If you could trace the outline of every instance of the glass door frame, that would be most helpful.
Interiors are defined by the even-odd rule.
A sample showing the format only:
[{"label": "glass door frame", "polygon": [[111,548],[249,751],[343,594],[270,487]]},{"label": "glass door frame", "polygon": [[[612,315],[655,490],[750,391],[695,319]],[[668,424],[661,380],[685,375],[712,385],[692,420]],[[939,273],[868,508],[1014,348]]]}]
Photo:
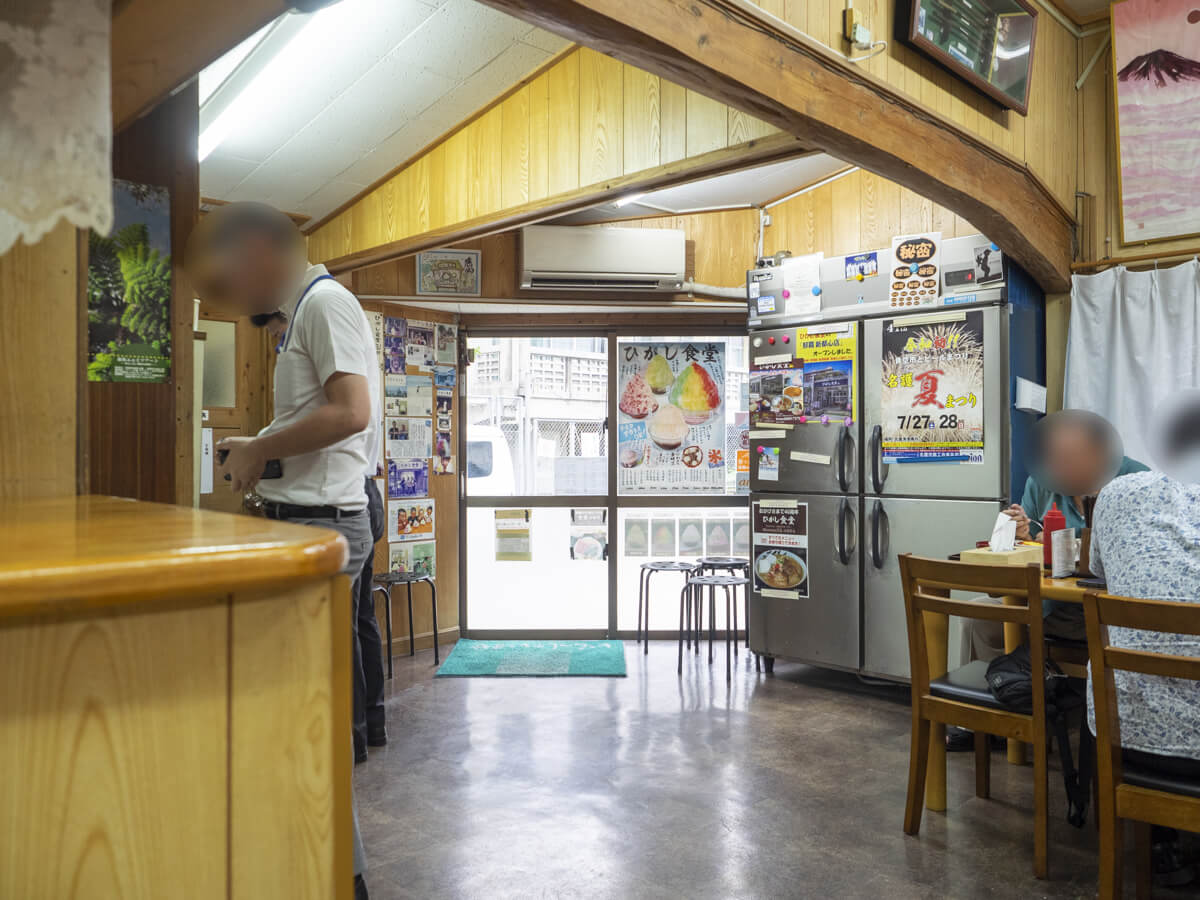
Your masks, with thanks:
[{"label": "glass door frame", "polygon": [[[652,323],[619,327],[581,325],[577,327],[515,325],[511,327],[460,328],[460,341],[475,338],[570,338],[605,337],[608,362],[608,386],[606,410],[607,493],[582,495],[467,496],[466,453],[469,423],[462,421],[458,429],[459,489],[459,634],[467,639],[634,639],[635,631],[618,629],[618,603],[619,597],[618,510],[637,508],[749,508],[749,494],[647,494],[617,495],[618,461],[615,439],[615,424],[618,420],[618,371],[617,342],[621,339],[696,334],[714,337],[747,337],[746,325],[703,324],[703,314],[658,315]],[[468,508],[532,508],[537,507],[605,508],[609,550],[607,564],[608,623],[604,629],[471,629],[468,616],[468,542],[466,522]],[[459,407],[465,414],[469,404],[466,374],[461,379]],[[652,639],[675,639],[676,630],[657,630],[648,632]]]}]

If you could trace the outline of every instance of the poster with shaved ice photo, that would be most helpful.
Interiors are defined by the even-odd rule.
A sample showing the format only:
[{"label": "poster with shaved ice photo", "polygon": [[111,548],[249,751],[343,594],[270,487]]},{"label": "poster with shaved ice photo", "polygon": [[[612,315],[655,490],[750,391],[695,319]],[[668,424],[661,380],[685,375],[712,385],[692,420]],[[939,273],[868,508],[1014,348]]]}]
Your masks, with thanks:
[{"label": "poster with shaved ice photo", "polygon": [[621,342],[618,346],[618,491],[622,493],[724,493],[727,461],[726,457],[725,346],[724,340],[687,342]]},{"label": "poster with shaved ice photo", "polygon": [[1194,200],[1200,192],[1200,74],[1200,5],[1194,0],[1122,0],[1111,5],[1113,72],[1116,101],[1122,234],[1123,244],[1200,235],[1200,206]]},{"label": "poster with shaved ice photo", "polygon": [[731,552],[731,523],[729,519],[717,519],[705,521],[705,556],[729,556]]},{"label": "poster with shaved ice photo", "polygon": [[957,463],[982,464],[984,448],[984,355],[983,312],[979,310],[920,316],[919,321],[907,322],[903,319],[883,320],[881,395],[882,454],[884,463]]}]

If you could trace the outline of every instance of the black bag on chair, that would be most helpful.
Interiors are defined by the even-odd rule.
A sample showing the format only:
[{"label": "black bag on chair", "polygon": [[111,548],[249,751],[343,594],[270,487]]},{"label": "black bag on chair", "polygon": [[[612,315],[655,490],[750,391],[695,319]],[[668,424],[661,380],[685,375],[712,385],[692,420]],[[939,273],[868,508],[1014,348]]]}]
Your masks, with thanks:
[{"label": "black bag on chair", "polygon": [[[1086,683],[1068,677],[1053,661],[1046,659],[1044,675],[1047,723],[1059,748],[1068,802],[1068,823],[1081,828],[1085,823],[1094,763],[1094,739],[1084,720],[1080,730],[1080,768],[1076,771],[1070,744],[1067,716],[1083,707],[1086,702]],[[1028,645],[1024,644],[1013,651],[995,658],[988,665],[986,676],[991,694],[1006,709],[1028,715],[1032,713],[1032,663]]]}]

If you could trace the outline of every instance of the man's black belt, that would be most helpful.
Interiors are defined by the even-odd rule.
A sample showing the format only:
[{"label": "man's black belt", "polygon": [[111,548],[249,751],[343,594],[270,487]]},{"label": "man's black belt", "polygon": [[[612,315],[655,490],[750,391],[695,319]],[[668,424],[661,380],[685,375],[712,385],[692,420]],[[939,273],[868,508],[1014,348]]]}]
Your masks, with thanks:
[{"label": "man's black belt", "polygon": [[300,519],[332,519],[336,521],[346,517],[350,517],[364,513],[365,509],[351,510],[343,510],[333,506],[304,506],[263,500],[263,509],[266,517],[277,520]]}]

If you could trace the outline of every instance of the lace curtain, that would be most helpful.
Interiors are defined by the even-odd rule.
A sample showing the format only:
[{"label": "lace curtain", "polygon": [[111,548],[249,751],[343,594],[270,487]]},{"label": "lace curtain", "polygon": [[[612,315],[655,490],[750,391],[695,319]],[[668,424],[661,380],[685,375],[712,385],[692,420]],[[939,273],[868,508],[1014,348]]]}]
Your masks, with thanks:
[{"label": "lace curtain", "polygon": [[110,94],[110,0],[8,0],[0,5],[0,255],[6,252],[19,238],[34,244],[63,217],[77,227],[108,233],[112,223],[111,164],[112,124]]}]

